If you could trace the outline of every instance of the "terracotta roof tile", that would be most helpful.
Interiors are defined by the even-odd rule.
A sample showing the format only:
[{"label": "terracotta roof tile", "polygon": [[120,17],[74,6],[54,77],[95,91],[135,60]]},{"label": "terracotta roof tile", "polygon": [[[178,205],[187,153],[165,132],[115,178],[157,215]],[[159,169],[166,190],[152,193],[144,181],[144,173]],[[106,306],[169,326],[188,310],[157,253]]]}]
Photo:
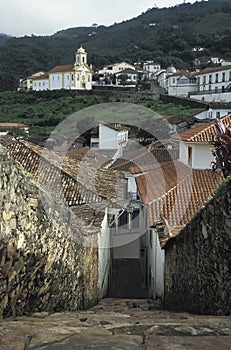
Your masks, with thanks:
[{"label": "terracotta roof tile", "polygon": [[135,166],[131,168],[131,173],[136,175],[136,180],[142,200],[146,204],[164,195],[168,191],[174,187],[180,182],[185,179],[185,177],[191,174],[191,169],[182,163],[178,161],[170,161],[162,163],[157,163],[147,166]]},{"label": "terracotta roof tile", "polygon": [[[203,123],[193,128],[193,127],[187,130],[176,135],[173,135],[172,138],[175,139],[182,140],[186,142],[191,142],[208,143],[212,141],[213,139],[213,135],[216,134],[216,130],[215,123],[216,122],[212,121],[208,123]],[[228,115],[220,119],[224,125],[226,127],[231,128],[231,114],[228,114]]]},{"label": "terracotta roof tile", "polygon": [[102,159],[102,155],[98,156],[96,152],[92,151],[91,149],[87,152],[83,151],[81,157],[80,151],[76,151],[80,155],[73,155],[74,150],[66,152],[61,150],[49,150],[38,145],[33,144],[28,141],[17,141],[30,150],[44,159],[50,164],[55,166],[74,179],[83,187],[99,196],[108,200],[109,201],[122,203],[123,197],[124,182],[122,173],[116,170],[111,170],[100,168],[103,162]]},{"label": "terracotta roof tile", "polygon": [[41,80],[48,79],[49,78],[49,74],[47,73],[45,73],[45,74],[31,78],[33,80]]},{"label": "terracotta roof tile", "polygon": [[20,127],[18,128],[24,127],[22,128],[30,127],[26,124],[22,123],[15,123],[11,122],[13,123],[0,123],[0,127],[2,128],[3,127],[10,128],[8,127],[13,128],[15,128]]},{"label": "terracotta roof tile", "polygon": [[222,66],[216,67],[206,68],[200,71],[195,73],[195,76],[209,73],[222,71],[225,70],[229,70],[231,69],[231,65],[226,65],[228,66]]},{"label": "terracotta roof tile", "polygon": [[69,72],[73,70],[74,69],[74,65],[72,64],[68,64],[70,65],[66,65],[56,66],[48,72],[50,73],[54,73]]},{"label": "terracotta roof tile", "polygon": [[185,76],[190,79],[194,77],[194,71],[193,73],[185,70],[181,70],[177,71],[174,73],[170,75],[170,77],[179,76]]},{"label": "terracotta roof tile", "polygon": [[192,218],[195,214],[208,200],[213,194],[219,183],[224,178],[221,172],[215,172],[212,170],[192,170],[178,161],[173,162],[167,162],[163,164],[159,164],[159,170],[155,164],[149,172],[147,167],[141,170],[145,173],[136,177],[137,185],[143,201],[146,204],[149,223],[150,226],[154,226],[156,222],[162,218],[168,223],[171,233],[177,234],[181,228],[185,226]]},{"label": "terracotta roof tile", "polygon": [[128,68],[126,69],[125,69],[116,73],[116,75],[125,74],[137,74],[137,71],[133,69],[129,68]]}]

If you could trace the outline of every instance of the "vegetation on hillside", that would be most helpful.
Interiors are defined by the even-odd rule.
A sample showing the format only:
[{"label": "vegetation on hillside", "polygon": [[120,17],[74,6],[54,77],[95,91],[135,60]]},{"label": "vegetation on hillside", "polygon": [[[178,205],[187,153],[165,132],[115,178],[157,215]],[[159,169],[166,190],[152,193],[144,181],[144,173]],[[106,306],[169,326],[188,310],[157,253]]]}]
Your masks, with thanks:
[{"label": "vegetation on hillside", "polygon": [[[0,42],[0,90],[16,89],[19,79],[40,70],[48,71],[55,65],[72,63],[74,59],[74,51],[82,44],[89,53],[89,61],[96,70],[106,64],[123,60],[131,63],[135,61],[151,59],[159,62],[165,68],[171,64],[180,69],[187,68],[192,68],[193,60],[199,57],[220,57],[226,59],[231,59],[231,31],[230,27],[231,5],[230,0],[208,0],[192,4],[188,3],[169,8],[160,9],[156,8],[151,9],[136,18],[108,27],[102,26],[71,28],[46,37],[28,36],[21,38],[4,38],[3,43]],[[194,47],[202,47],[204,51],[193,52]]]},{"label": "vegetation on hillside", "polygon": [[18,92],[0,92],[0,122],[12,122],[25,123],[31,126],[30,133],[33,134],[40,134],[49,133],[57,125],[70,115],[82,109],[95,104],[107,102],[106,97],[95,95],[80,95],[75,91],[58,90],[60,91],[27,92],[22,91]]},{"label": "vegetation on hillside", "polygon": [[[57,125],[70,115],[87,107],[102,103],[108,102],[106,95],[98,95],[97,93],[93,93],[86,95],[80,94],[76,91],[58,90],[58,91],[28,92],[21,91],[19,92],[0,92],[0,122],[12,122],[25,123],[31,125],[30,134],[43,134],[50,133],[55,127]],[[129,108],[129,113],[122,116],[125,124],[132,124],[134,120],[134,116],[136,112],[136,104],[150,109],[155,112],[165,116],[180,115],[189,115],[199,110],[198,108],[191,108],[186,106],[176,105],[172,103],[164,103],[160,101],[148,100],[143,100],[139,101],[130,101],[135,105]],[[106,116],[108,120],[113,121],[113,115],[107,114]],[[139,116],[136,117],[136,122],[144,120],[142,113],[139,120]],[[96,121],[101,121],[96,118]]]}]

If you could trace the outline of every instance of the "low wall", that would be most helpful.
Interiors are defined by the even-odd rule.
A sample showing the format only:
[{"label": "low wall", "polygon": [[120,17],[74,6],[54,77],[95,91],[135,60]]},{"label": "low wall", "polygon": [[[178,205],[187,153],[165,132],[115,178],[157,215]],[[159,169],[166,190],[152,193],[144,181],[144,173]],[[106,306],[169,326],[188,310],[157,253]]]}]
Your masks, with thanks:
[{"label": "low wall", "polygon": [[[66,223],[62,222],[59,212],[53,209],[53,214],[56,219],[56,223],[51,222],[43,208],[39,192],[30,175],[26,174],[0,149],[0,203],[1,207],[0,218],[0,316],[5,317],[27,314],[37,311],[46,311],[50,312],[64,310],[74,310],[84,308],[96,303],[98,299],[98,254],[96,248],[92,248],[90,243],[88,247],[80,245],[76,241],[75,236],[81,228],[75,227],[75,231]],[[91,240],[97,239],[97,232],[89,229]]]},{"label": "low wall", "polygon": [[207,204],[181,232],[176,238],[170,239],[165,248],[166,261],[165,270],[165,305],[168,309],[185,311],[199,314],[230,315],[231,287],[230,262],[231,240],[231,179],[225,181],[217,191],[214,197]]},{"label": "low wall", "polygon": [[182,97],[172,96],[165,94],[161,94],[160,96],[160,100],[166,103],[170,103],[179,104],[183,106],[189,106],[192,108],[197,108],[206,109],[207,105],[207,103],[202,101],[196,100],[191,99]]}]

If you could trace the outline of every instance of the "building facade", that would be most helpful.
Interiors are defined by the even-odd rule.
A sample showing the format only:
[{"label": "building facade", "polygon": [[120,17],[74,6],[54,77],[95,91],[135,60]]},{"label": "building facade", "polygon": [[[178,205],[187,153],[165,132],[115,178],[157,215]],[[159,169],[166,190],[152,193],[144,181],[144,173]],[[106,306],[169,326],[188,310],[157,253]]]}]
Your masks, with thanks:
[{"label": "building facade", "polygon": [[61,89],[72,90],[92,90],[92,68],[88,65],[87,60],[87,53],[82,46],[76,51],[75,60],[74,64],[64,65],[55,67],[48,72],[43,74],[35,75],[30,76],[27,80],[27,89],[36,91],[49,90],[57,90]]},{"label": "building facade", "polygon": [[195,91],[197,84],[197,80],[193,75],[193,74],[187,71],[177,71],[177,72],[170,75],[168,75],[166,85],[168,93],[171,96],[188,97],[189,93]]},{"label": "building facade", "polygon": [[156,63],[152,61],[145,61],[143,65],[143,69],[144,77],[145,77],[150,80],[156,79],[156,74],[161,68],[160,64]]},{"label": "building facade", "polygon": [[195,90],[189,93],[190,98],[202,100],[209,102],[230,102],[231,98],[231,65],[222,66],[211,68],[207,68],[198,72],[194,74],[197,80],[197,86]]}]

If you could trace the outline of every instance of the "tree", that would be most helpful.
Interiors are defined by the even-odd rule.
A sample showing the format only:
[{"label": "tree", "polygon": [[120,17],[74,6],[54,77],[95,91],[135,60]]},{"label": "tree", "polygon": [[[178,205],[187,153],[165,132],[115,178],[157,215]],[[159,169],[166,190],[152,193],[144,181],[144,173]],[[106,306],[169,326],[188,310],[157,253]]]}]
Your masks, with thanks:
[{"label": "tree", "polygon": [[215,119],[216,134],[213,135],[213,139],[210,143],[214,146],[214,150],[212,151],[213,157],[214,155],[215,161],[211,164],[214,171],[218,168],[222,170],[224,177],[230,176],[231,174],[231,130],[227,127],[225,127],[221,120]]}]

